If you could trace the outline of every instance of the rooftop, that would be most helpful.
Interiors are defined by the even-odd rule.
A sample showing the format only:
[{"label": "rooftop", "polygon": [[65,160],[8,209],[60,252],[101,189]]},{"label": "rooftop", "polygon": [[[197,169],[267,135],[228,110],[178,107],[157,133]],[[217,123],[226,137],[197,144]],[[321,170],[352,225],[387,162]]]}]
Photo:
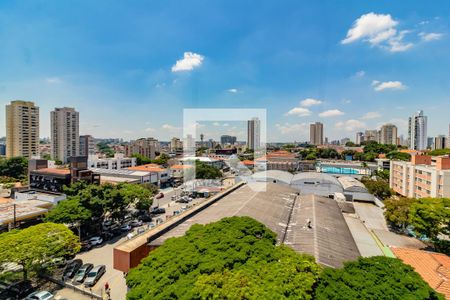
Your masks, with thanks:
[{"label": "rooftop", "polygon": [[432,288],[446,296],[446,299],[450,299],[450,257],[444,254],[437,253],[414,249],[391,247],[391,249],[397,258],[401,259],[405,263],[413,267]]},{"label": "rooftop", "polygon": [[[16,219],[17,221],[29,219],[41,215],[45,214],[48,210],[48,209],[34,205],[37,203],[31,203],[17,204],[17,202],[15,206],[16,214]],[[10,203],[11,204],[0,204],[0,225],[5,225],[14,221],[14,204]]]},{"label": "rooftop", "polygon": [[66,175],[70,175],[70,171],[69,169],[55,168],[41,168],[43,169],[34,170],[33,172],[48,174]]}]

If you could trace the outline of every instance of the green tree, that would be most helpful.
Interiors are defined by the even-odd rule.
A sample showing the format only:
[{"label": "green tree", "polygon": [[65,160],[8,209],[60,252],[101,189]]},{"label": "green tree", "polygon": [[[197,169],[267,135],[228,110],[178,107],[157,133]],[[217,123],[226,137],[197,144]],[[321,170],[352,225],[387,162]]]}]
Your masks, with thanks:
[{"label": "green tree", "polygon": [[81,226],[90,220],[91,220],[92,216],[91,211],[83,207],[78,196],[71,196],[64,200],[60,201],[53,209],[49,211],[45,218],[46,221],[56,223],[67,224],[76,227],[78,232],[79,237],[81,240]]},{"label": "green tree", "polygon": [[80,250],[80,244],[77,237],[65,225],[50,223],[43,223],[20,230],[15,230],[5,233],[0,234],[0,263],[6,263],[11,262],[20,265],[23,269],[23,278],[27,280],[30,271],[36,272],[40,270],[43,264],[50,263],[55,259],[73,255]]},{"label": "green tree", "polygon": [[448,148],[444,149],[438,149],[430,151],[427,153],[428,155],[435,156],[450,155],[450,149]]},{"label": "green tree", "polygon": [[392,151],[388,153],[387,152],[386,156],[388,159],[395,160],[410,161],[411,157],[412,156],[408,153],[401,152],[397,151]]},{"label": "green tree", "polygon": [[195,172],[195,178],[198,179],[218,179],[223,177],[222,172],[217,168],[209,165],[205,163],[198,160],[196,160],[195,165],[196,163]]},{"label": "green tree", "polygon": [[358,146],[354,143],[350,141],[349,141],[344,145],[347,147],[355,147]]},{"label": "green tree", "polygon": [[384,201],[384,214],[387,221],[393,226],[404,231],[410,223],[410,206],[417,200],[414,198],[398,197],[392,197]]},{"label": "green tree", "polygon": [[152,161],[151,159],[144,156],[140,154],[135,153],[130,156],[136,158],[136,163],[138,166],[151,163]]},{"label": "green tree", "polygon": [[311,299],[313,286],[319,275],[320,267],[314,262],[314,258],[308,255],[297,254],[291,249],[285,246],[276,246],[276,235],[262,224],[248,217],[233,217],[223,219],[217,222],[206,225],[194,224],[183,237],[169,239],[160,247],[149,254],[138,267],[131,270],[127,277],[127,284],[130,288],[126,299],[204,299],[208,298],[223,299],[278,299],[282,298],[301,299]]},{"label": "green tree", "polygon": [[433,241],[437,240],[440,234],[446,235],[450,234],[450,198],[421,198],[411,204],[410,211],[410,218],[411,224],[416,232],[425,235]]},{"label": "green tree", "polygon": [[378,256],[367,258],[359,258],[358,261],[346,263],[342,269],[336,269],[326,268],[322,273],[316,291],[316,300],[347,300],[362,299],[366,300],[401,299],[430,300],[444,300],[444,297],[436,292],[416,273],[412,267],[395,258]]},{"label": "green tree", "polygon": [[14,178],[18,180],[24,179],[27,175],[28,169],[28,162],[26,158],[22,157],[11,157],[13,158],[8,158],[0,159],[0,176],[4,176]]},{"label": "green tree", "polygon": [[390,197],[393,193],[392,189],[389,186],[389,182],[388,184],[385,180],[379,179],[371,179],[365,176],[361,179],[361,182],[365,185],[369,192],[377,197],[382,199],[386,199]]}]

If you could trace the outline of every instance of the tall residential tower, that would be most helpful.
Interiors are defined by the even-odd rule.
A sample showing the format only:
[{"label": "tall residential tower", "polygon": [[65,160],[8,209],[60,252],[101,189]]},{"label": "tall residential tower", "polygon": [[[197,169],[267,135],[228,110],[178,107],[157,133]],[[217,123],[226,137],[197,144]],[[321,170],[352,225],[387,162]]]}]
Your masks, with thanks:
[{"label": "tall residential tower", "polygon": [[257,118],[253,118],[252,120],[248,120],[247,125],[247,148],[252,150],[256,150],[260,149],[261,145],[260,140],[260,129],[261,131],[260,124],[260,120]]},{"label": "tall residential tower", "polygon": [[10,105],[6,105],[6,156],[9,157],[22,156],[28,158],[39,155],[39,107],[35,106],[33,102],[16,100],[17,101],[11,101]]},{"label": "tall residential tower", "polygon": [[310,143],[313,145],[323,145],[323,123],[319,122],[317,122],[313,124],[310,124]]},{"label": "tall residential tower", "polygon": [[416,113],[416,114],[409,118],[408,134],[409,136],[409,148],[415,150],[427,150],[427,118],[428,117],[424,116],[422,109]]},{"label": "tall residential tower", "polygon": [[64,107],[62,108],[55,108],[55,110],[50,112],[51,122],[51,151],[53,160],[61,160],[64,164],[68,162],[69,157],[78,156],[80,151],[79,130],[79,113],[73,108]]}]

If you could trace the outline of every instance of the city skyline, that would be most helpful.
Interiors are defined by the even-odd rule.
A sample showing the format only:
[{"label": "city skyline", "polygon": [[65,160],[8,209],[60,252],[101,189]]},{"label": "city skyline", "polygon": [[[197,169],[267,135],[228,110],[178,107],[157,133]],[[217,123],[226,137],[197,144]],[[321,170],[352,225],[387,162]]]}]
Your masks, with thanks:
[{"label": "city skyline", "polygon": [[[450,100],[445,87],[450,85],[448,70],[450,66],[448,33],[450,5],[441,0],[439,5],[416,4],[408,8],[386,2],[375,7],[360,2],[345,8],[330,2],[307,4],[291,2],[283,6],[264,1],[256,9],[251,2],[242,2],[237,12],[233,3],[212,4],[205,8],[199,1],[186,4],[168,1],[165,5],[137,3],[133,6],[108,3],[109,14],[99,14],[106,4],[102,1],[94,3],[82,2],[76,7],[57,2],[50,7],[36,3],[26,5],[14,2],[0,4],[0,12],[3,16],[1,38],[6,41],[0,52],[0,63],[9,71],[0,75],[0,115],[5,116],[5,104],[17,99],[35,102],[41,112],[41,137],[50,137],[50,120],[44,116],[56,107],[75,107],[80,114],[80,135],[90,134],[95,137],[113,137],[131,139],[150,137],[168,141],[174,136],[181,137],[183,108],[266,108],[268,115],[268,142],[308,141],[309,137],[309,124],[318,121],[324,124],[324,136],[333,141],[348,137],[353,140],[357,132],[369,129],[379,129],[382,124],[391,123],[398,127],[398,134],[407,136],[408,117],[418,110],[423,110],[428,117],[428,135],[432,137],[447,133],[450,121],[442,107]],[[5,123],[0,121],[0,136],[5,136]],[[217,127],[216,135],[227,134]],[[64,40],[71,37],[67,43],[55,42]]]}]

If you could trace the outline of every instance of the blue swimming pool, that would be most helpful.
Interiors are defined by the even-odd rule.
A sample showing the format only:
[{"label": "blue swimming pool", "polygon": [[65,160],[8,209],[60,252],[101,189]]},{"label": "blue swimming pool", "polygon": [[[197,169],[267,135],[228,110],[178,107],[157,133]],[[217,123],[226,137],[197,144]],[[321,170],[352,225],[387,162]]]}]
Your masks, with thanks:
[{"label": "blue swimming pool", "polygon": [[360,174],[361,172],[361,170],[353,168],[338,167],[334,167],[324,166],[325,167],[320,167],[321,172],[325,173],[338,174]]}]

